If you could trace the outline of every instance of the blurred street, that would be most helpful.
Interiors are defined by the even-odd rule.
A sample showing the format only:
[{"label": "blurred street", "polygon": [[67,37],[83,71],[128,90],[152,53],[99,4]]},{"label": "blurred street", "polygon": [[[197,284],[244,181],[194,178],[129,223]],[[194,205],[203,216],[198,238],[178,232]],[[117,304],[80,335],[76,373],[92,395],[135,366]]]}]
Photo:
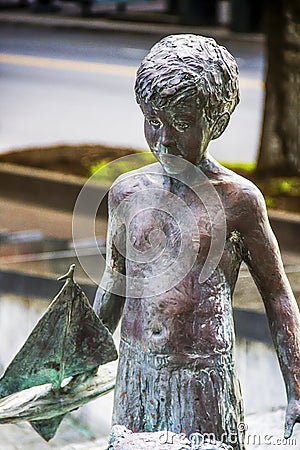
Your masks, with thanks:
[{"label": "blurred street", "polygon": [[[2,23],[0,31],[0,51],[1,81],[0,86],[1,106],[0,152],[27,147],[60,143],[101,143],[147,149],[143,134],[143,118],[135,102],[133,90],[135,71],[148,49],[167,32],[168,25],[161,24],[154,33],[97,30],[65,28],[45,27]],[[222,137],[211,144],[211,152],[219,160],[254,162],[259,139],[263,92],[263,39],[242,39],[220,35],[218,41],[226,46],[238,60],[241,77],[241,102],[234,114],[228,128]],[[173,32],[189,32],[191,27],[177,26],[169,28]]]}]

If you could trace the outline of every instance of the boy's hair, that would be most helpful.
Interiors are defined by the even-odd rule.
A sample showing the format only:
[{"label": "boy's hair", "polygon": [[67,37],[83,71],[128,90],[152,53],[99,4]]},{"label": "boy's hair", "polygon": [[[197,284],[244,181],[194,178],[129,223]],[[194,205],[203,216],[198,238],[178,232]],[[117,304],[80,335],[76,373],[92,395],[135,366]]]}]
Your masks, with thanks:
[{"label": "boy's hair", "polygon": [[235,59],[225,48],[217,44],[214,39],[191,34],[169,35],[153,46],[142,62],[137,72],[135,87],[135,91],[137,102],[151,102],[154,106],[162,108],[173,102],[177,102],[186,97],[195,96],[199,105],[203,107],[209,120],[214,120],[225,112],[232,113],[239,101],[239,92],[238,69]]}]

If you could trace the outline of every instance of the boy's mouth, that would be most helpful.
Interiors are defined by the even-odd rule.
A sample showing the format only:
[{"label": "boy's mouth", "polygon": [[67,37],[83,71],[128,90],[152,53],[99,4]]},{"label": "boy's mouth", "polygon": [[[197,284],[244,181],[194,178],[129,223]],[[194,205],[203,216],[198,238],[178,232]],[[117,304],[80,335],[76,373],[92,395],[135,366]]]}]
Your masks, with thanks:
[{"label": "boy's mouth", "polygon": [[169,174],[174,174],[183,172],[187,167],[187,162],[183,157],[182,155],[178,155],[169,154],[166,152],[155,149],[153,153],[156,158],[162,165],[166,172],[171,173]]}]

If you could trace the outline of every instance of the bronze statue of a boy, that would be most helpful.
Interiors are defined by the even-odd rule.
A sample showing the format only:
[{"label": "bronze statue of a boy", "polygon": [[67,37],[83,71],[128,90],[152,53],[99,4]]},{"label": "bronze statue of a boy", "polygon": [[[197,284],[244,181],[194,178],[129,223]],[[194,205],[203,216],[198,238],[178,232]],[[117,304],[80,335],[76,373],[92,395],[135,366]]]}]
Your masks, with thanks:
[{"label": "bronze statue of a boy", "polygon": [[178,433],[213,433],[216,439],[230,443],[235,450],[244,449],[242,401],[233,358],[234,335],[232,313],[232,297],[241,262],[246,263],[261,294],[286,386],[288,399],[285,436],[291,436],[294,423],[300,421],[300,328],[299,311],[284,271],[277,243],[269,224],[263,198],[260,192],[252,183],[221,166],[207,152],[208,143],[222,135],[239,100],[238,69],[234,59],[227,50],[212,39],[194,35],[174,35],[163,39],[153,47],[142,63],[137,73],[135,89],[137,100],[145,117],[145,136],[150,149],[159,162],[122,176],[111,187],[109,198],[109,224],[106,271],[96,295],[95,310],[113,333],[122,316],[120,352],[113,421],[134,431],[149,431],[168,430]]}]

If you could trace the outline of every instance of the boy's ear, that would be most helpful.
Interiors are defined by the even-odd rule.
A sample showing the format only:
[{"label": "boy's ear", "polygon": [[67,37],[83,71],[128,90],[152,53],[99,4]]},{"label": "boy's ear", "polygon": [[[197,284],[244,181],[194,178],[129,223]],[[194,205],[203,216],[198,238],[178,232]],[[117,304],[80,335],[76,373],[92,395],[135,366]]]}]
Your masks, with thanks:
[{"label": "boy's ear", "polygon": [[217,120],[213,126],[212,131],[212,140],[217,138],[220,137],[226,128],[228,124],[230,119],[230,115],[228,112],[224,112]]}]

